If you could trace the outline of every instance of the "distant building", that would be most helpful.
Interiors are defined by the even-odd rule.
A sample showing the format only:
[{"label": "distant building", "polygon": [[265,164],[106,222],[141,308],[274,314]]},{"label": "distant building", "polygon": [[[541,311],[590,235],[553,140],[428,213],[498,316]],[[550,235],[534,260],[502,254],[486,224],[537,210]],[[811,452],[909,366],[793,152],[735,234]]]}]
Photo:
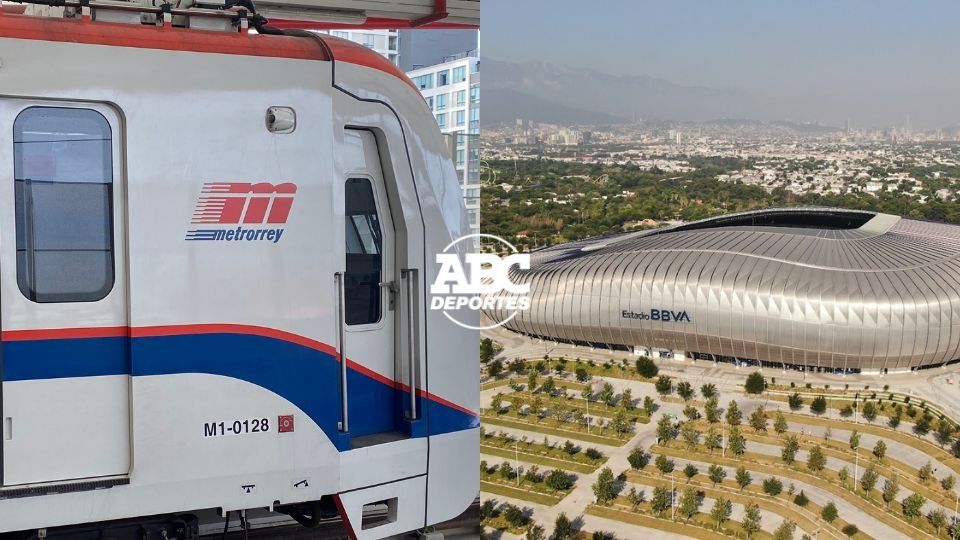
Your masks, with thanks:
[{"label": "distant building", "polygon": [[453,158],[462,191],[472,233],[479,233],[480,178],[479,129],[480,98],[479,89],[479,59],[476,55],[476,50],[441,63],[409,71],[408,75],[423,95],[428,107],[433,111],[441,131],[454,137]]},{"label": "distant building", "polygon": [[467,51],[477,51],[479,46],[479,32],[475,30],[432,30],[400,30],[399,35],[399,44],[400,68],[405,71],[411,71],[427,66],[440,64]]},{"label": "distant building", "polygon": [[373,50],[386,58],[395,65],[400,66],[402,61],[400,59],[399,34],[397,30],[385,30],[362,29],[358,30],[323,30],[317,31],[318,33],[327,34],[349,40],[367,47]]}]

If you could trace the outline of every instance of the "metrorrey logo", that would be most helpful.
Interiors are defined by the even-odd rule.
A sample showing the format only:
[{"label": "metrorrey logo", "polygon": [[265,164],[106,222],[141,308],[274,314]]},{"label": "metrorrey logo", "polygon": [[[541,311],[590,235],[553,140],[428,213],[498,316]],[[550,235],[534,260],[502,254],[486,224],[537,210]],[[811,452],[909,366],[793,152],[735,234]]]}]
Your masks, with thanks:
[{"label": "metrorrey logo", "polygon": [[[508,322],[520,311],[530,308],[529,284],[516,284],[510,279],[509,272],[514,265],[524,270],[530,269],[530,254],[522,254],[511,244],[498,236],[487,234],[473,234],[458,238],[445,247],[443,253],[436,254],[436,262],[440,267],[435,280],[430,289],[431,296],[430,309],[443,311],[444,315],[453,322],[468,329],[481,330],[494,328]],[[494,254],[468,253],[462,256],[456,252],[456,245],[463,243],[468,245],[478,238],[491,239],[506,246],[511,253],[504,258]],[[492,310],[504,310],[512,313],[496,324],[477,326],[458,320],[455,314],[469,311]]]},{"label": "metrorrey logo", "polygon": [[687,311],[674,311],[666,309],[651,309],[647,311],[636,312],[631,310],[623,310],[621,316],[628,319],[657,321],[664,322],[681,322],[688,323],[693,322]]},{"label": "metrorrey logo", "polygon": [[281,225],[286,224],[297,189],[296,184],[290,183],[273,184],[264,182],[257,183],[243,182],[211,182],[204,184],[191,221],[192,224],[212,226],[216,228],[207,228],[187,230],[186,240],[231,241],[265,241],[276,243],[280,241],[284,231],[283,227],[266,227],[262,225]]}]

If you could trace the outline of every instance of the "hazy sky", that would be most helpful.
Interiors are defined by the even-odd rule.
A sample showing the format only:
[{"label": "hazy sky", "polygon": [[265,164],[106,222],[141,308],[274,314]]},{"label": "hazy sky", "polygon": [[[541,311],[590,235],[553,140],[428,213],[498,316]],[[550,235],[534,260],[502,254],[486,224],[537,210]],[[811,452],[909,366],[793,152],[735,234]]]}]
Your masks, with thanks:
[{"label": "hazy sky", "polygon": [[737,88],[765,96],[829,103],[829,115],[848,106],[855,115],[878,121],[898,119],[898,125],[911,113],[913,125],[943,125],[957,121],[960,104],[960,1],[870,1],[704,0],[700,1],[586,0],[484,0],[482,14],[482,55],[515,62],[537,60],[576,67],[587,67],[614,74],[645,74],[688,85]]}]

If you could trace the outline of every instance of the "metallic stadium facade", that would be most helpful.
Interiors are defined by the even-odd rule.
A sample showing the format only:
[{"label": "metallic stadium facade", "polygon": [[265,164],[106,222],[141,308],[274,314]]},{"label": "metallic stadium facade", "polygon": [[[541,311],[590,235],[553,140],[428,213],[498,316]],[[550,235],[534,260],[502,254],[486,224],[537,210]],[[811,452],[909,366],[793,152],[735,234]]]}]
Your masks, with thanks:
[{"label": "metallic stadium facade", "polygon": [[[838,372],[895,372],[942,365],[960,359],[960,227],[870,212],[827,208],[782,208],[738,213],[665,228],[600,237],[551,247],[532,253],[530,270],[512,269],[513,282],[530,284],[531,309],[520,311],[503,325],[508,329],[531,336],[598,347],[616,347],[659,358],[724,360],[788,368]],[[512,313],[487,309],[485,315],[495,321],[505,321]]]}]

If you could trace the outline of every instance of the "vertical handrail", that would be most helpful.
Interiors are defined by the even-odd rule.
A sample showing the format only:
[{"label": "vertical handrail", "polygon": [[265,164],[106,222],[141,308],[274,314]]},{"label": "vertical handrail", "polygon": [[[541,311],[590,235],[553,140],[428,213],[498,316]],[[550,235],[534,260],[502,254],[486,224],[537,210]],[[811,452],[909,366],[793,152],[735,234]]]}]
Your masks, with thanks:
[{"label": "vertical handrail", "polygon": [[345,274],[342,272],[335,272],[334,277],[336,290],[337,310],[337,356],[339,364],[340,376],[341,406],[341,420],[339,424],[339,430],[342,432],[349,432],[348,394],[347,383],[347,357],[345,349],[345,311],[344,288]]},{"label": "vertical handrail", "polygon": [[416,291],[418,283],[418,276],[417,269],[402,269],[401,276],[405,281],[406,289],[407,325],[408,337],[407,341],[408,365],[408,387],[410,391],[410,407],[408,420],[418,420],[417,383],[417,370],[419,363],[418,353],[419,325],[418,317],[419,311],[416,304],[417,296]]}]

